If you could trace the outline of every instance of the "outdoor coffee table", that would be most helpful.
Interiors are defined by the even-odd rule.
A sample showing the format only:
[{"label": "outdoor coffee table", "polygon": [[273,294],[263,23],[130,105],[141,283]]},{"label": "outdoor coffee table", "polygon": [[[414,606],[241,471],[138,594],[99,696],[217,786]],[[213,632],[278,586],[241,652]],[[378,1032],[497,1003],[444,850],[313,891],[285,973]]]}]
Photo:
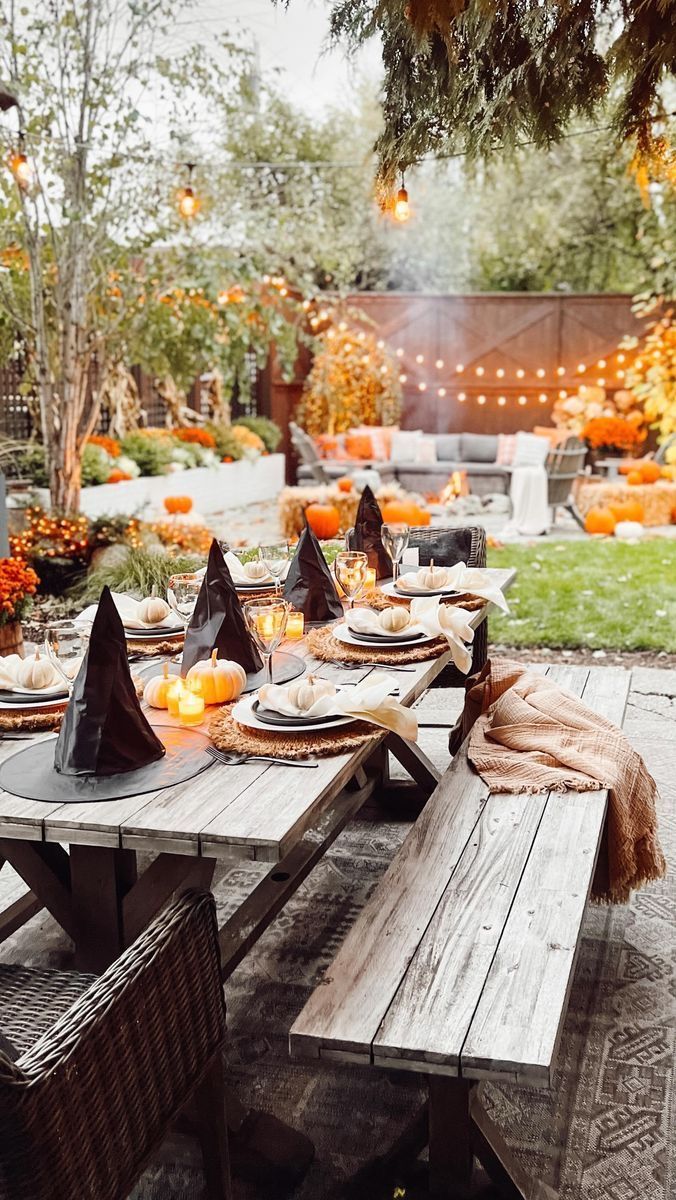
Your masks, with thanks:
[{"label": "outdoor coffee table", "polygon": [[[32,890],[0,915],[0,943],[44,906],[74,941],[78,968],[100,972],[133,940],[177,888],[209,886],[217,862],[243,858],[269,862],[270,870],[224,925],[220,935],[224,978],[230,974],[382,779],[389,749],[428,795],[437,784],[440,775],[418,746],[379,730],[375,738],[352,752],[319,759],[317,769],[305,770],[254,762],[233,767],[216,764],[187,782],[140,796],[88,804],[35,803],[0,791],[0,867],[6,859]],[[394,673],[401,703],[411,706],[433,683],[451,660],[446,654],[414,665],[410,673]],[[352,683],[359,674],[308,658],[308,665],[318,675]],[[514,570],[491,571],[498,585],[506,589],[514,579]],[[27,744],[0,740],[0,756],[4,759]],[[156,855],[140,874],[136,863],[139,850]],[[491,606],[485,606],[469,618],[476,628],[487,616]]]}]

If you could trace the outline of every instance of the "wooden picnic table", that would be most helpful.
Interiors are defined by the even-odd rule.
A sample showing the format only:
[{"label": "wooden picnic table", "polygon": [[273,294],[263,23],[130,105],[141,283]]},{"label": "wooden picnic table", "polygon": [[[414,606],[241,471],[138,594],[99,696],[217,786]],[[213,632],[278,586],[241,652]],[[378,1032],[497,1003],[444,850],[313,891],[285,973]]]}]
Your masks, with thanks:
[{"label": "wooden picnic table", "polygon": [[[320,759],[313,771],[255,762],[234,766],[214,765],[187,782],[144,795],[89,804],[35,802],[0,791],[0,868],[5,859],[32,889],[0,915],[0,943],[44,906],[74,941],[78,968],[101,972],[133,940],[178,887],[209,886],[217,862],[246,858],[271,863],[267,874],[220,931],[224,977],[229,975],[382,779],[389,750],[429,795],[439,782],[438,772],[418,747],[386,731],[377,731],[376,738],[354,751]],[[433,683],[451,660],[446,653],[412,666],[410,673],[395,673],[401,703],[411,706]],[[321,676],[352,683],[360,674],[318,661],[306,653],[308,668]],[[514,581],[514,570],[492,570],[493,579],[505,590]],[[1,759],[26,746],[0,740]],[[139,850],[155,856],[140,873],[136,857]],[[491,605],[470,615],[475,628],[489,615]]]}]

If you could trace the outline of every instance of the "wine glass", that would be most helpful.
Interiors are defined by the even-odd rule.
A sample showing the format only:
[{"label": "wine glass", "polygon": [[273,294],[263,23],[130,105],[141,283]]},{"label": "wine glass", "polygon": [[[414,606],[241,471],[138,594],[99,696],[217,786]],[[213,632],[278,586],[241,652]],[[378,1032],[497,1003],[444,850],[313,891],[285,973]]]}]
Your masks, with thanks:
[{"label": "wine glass", "polygon": [[182,623],[186,632],[193,614],[202,582],[201,578],[194,573],[180,573],[171,576],[168,581],[167,588],[167,599],[171,608]]},{"label": "wine glass", "polygon": [[384,549],[392,561],[393,567],[393,579],[395,583],[399,577],[400,569],[400,562],[404,552],[408,546],[410,533],[410,528],[406,523],[384,523],[381,528],[381,538]]},{"label": "wine glass", "polygon": [[272,655],[283,639],[286,629],[287,620],[291,605],[285,600],[276,596],[270,596],[247,601],[242,605],[246,621],[255,643],[262,655],[266,666],[266,681],[273,684],[272,663]]},{"label": "wine glass", "polygon": [[335,575],[344,593],[348,597],[350,608],[353,609],[355,598],[363,590],[366,580],[366,573],[368,566],[368,557],[365,552],[355,551],[343,551],[337,554],[334,565]]},{"label": "wine glass", "polygon": [[283,542],[260,546],[258,550],[258,557],[275,580],[275,591],[278,595],[281,591],[281,579],[290,558],[290,548],[288,542]]},{"label": "wine glass", "polygon": [[90,628],[81,626],[72,621],[64,620],[50,623],[45,630],[44,647],[47,657],[65,684],[70,694],[88,644]]}]

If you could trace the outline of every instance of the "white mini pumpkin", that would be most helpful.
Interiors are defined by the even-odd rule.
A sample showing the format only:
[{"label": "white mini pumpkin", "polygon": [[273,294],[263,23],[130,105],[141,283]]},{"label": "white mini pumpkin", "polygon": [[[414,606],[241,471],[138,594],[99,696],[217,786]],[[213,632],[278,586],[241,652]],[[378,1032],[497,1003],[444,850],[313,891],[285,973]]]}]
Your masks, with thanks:
[{"label": "white mini pumpkin", "polygon": [[402,606],[393,606],[383,609],[379,616],[379,623],[384,631],[391,632],[399,632],[407,628],[411,622],[410,612]]},{"label": "white mini pumpkin", "polygon": [[16,685],[18,669],[24,661],[19,654],[12,654],[0,657],[0,687],[7,688],[11,688]]},{"label": "white mini pumpkin", "polygon": [[150,625],[156,625],[164,621],[171,611],[170,606],[160,597],[154,596],[150,596],[139,603],[138,612],[139,619],[144,623]]},{"label": "white mini pumpkin", "polygon": [[188,682],[197,679],[200,683],[205,704],[214,704],[225,703],[239,698],[246,683],[246,673],[239,663],[229,660],[220,660],[217,656],[218,650],[214,650],[209,659],[193,664],[186,677]]},{"label": "white mini pumpkin", "polygon": [[308,678],[290,685],[288,691],[288,700],[302,712],[307,711],[321,698],[336,695],[336,687],[331,681],[317,678],[309,674]]},{"label": "white mini pumpkin", "polygon": [[151,707],[159,709],[168,709],[168,693],[169,689],[176,681],[176,676],[169,675],[169,663],[165,662],[163,666],[163,673],[148,680],[143,691],[143,700]]},{"label": "white mini pumpkin", "polygon": [[17,683],[22,687],[32,690],[40,690],[55,685],[60,682],[59,676],[54,666],[36,650],[35,654],[23,660],[17,671]]},{"label": "white mini pumpkin", "polygon": [[269,573],[265,563],[254,560],[243,564],[243,571],[247,578],[253,581],[261,580],[267,577]]},{"label": "white mini pumpkin", "polygon": [[427,590],[435,590],[441,588],[446,584],[448,577],[448,573],[445,567],[434,567],[434,561],[432,558],[428,566],[420,569],[417,573],[416,580],[418,586]]}]

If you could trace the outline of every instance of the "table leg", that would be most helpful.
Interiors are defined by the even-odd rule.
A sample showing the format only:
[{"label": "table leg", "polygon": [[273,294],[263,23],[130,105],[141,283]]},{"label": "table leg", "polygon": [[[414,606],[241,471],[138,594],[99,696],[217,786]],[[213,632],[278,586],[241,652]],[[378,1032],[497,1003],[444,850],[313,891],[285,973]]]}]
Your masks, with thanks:
[{"label": "table leg", "polygon": [[77,969],[99,973],[118,957],[125,945],[123,919],[123,899],[135,884],[137,876],[136,855],[134,851],[106,847],[71,844],[70,849],[71,900],[74,925],[75,959]]}]

